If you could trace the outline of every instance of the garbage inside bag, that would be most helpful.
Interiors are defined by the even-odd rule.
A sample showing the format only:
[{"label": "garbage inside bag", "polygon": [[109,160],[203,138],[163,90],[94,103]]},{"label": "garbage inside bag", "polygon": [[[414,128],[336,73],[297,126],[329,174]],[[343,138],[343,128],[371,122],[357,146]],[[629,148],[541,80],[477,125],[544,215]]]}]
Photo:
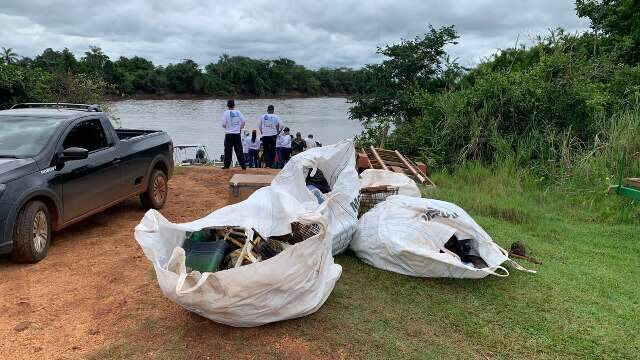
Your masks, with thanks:
[{"label": "garbage inside bag", "polygon": [[214,272],[219,269],[225,256],[228,245],[226,241],[214,241],[210,242],[202,241],[195,241],[187,238],[183,245],[186,255],[186,260],[185,264],[188,269],[196,270],[200,272]]},{"label": "garbage inside bag", "polygon": [[363,215],[359,221],[358,230],[351,244],[353,250],[360,259],[374,267],[407,275],[425,277],[482,278],[488,275],[509,276],[509,271],[501,265],[509,261],[517,270],[526,270],[508,258],[506,251],[492,241],[491,237],[461,208],[456,205],[442,201],[398,195],[388,197],[388,198]]},{"label": "garbage inside bag", "polygon": [[[185,251],[187,272],[195,271],[204,272],[215,272],[221,268],[226,269],[242,266],[269,259],[277,255],[291,245],[305,240],[318,234],[321,229],[317,226],[309,226],[296,222],[292,224],[292,232],[281,236],[263,237],[253,228],[253,240],[247,242],[247,236],[244,229],[239,227],[215,227],[202,229],[194,232],[187,232],[182,246]],[[242,261],[237,260],[242,256]],[[251,249],[246,248],[250,245]]]},{"label": "garbage inside bag", "polygon": [[421,197],[421,192],[414,180],[406,175],[400,173],[379,169],[367,169],[360,174],[361,178],[360,182],[362,188],[385,186],[398,187],[398,195],[404,195],[408,196]]},{"label": "garbage inside bag", "polygon": [[307,185],[307,187],[316,198],[318,202],[318,204],[322,204],[325,200],[326,199],[324,193],[313,185],[309,184],[311,185]]},{"label": "garbage inside bag", "polygon": [[328,182],[323,173],[320,169],[316,169],[315,174],[313,169],[308,169],[308,173],[307,177],[305,181],[307,186],[312,186],[319,190],[324,194],[331,192],[331,187]]}]

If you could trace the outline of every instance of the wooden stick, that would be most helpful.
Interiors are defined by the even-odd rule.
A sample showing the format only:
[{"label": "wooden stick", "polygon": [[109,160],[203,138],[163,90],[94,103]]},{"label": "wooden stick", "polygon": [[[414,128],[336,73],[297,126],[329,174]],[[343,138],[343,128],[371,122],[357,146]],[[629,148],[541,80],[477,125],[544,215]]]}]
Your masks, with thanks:
[{"label": "wooden stick", "polygon": [[420,182],[424,184],[426,181],[426,179],[414,169],[402,155],[401,153],[396,150],[395,152],[397,156],[413,174],[415,176],[420,180]]},{"label": "wooden stick", "polygon": [[382,169],[386,170],[390,170],[388,168],[384,162],[380,157],[376,150],[373,146],[370,147],[376,159],[379,163],[382,168]]},{"label": "wooden stick", "polygon": [[529,261],[535,264],[537,264],[541,265],[542,263],[542,261],[529,257],[523,256],[509,252],[509,256],[512,257]]}]

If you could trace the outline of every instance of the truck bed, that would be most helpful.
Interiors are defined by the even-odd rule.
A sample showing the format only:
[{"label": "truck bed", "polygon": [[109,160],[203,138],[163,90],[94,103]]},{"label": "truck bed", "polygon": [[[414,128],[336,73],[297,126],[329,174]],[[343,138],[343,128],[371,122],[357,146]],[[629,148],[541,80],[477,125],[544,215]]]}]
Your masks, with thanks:
[{"label": "truck bed", "polygon": [[159,133],[162,131],[156,130],[151,130],[129,129],[115,129],[115,131],[119,139],[123,141],[138,137],[145,136],[153,134]]}]

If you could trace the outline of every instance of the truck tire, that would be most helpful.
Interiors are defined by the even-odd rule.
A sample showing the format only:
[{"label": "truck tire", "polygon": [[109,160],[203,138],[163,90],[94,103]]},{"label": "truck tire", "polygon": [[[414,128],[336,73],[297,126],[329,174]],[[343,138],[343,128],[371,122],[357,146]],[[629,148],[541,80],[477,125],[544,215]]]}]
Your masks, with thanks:
[{"label": "truck tire", "polygon": [[13,231],[13,235],[14,247],[12,255],[15,261],[26,263],[35,263],[41,260],[47,256],[52,234],[52,230],[51,219],[48,208],[42,201],[31,201],[24,206],[20,211],[16,220]]},{"label": "truck tire", "polygon": [[162,170],[154,169],[151,173],[147,189],[140,197],[142,204],[145,209],[161,209],[166,202],[168,195],[168,179],[166,174]]}]

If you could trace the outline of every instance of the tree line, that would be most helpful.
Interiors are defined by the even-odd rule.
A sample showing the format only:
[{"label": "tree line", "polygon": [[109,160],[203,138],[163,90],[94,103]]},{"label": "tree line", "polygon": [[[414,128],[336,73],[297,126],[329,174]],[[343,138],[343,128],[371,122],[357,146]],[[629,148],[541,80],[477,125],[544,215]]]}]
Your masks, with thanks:
[{"label": "tree line", "polygon": [[[92,47],[78,59],[69,49],[55,50],[49,47],[33,58],[21,57],[12,49],[2,48],[0,72],[5,78],[16,77],[30,83],[31,78],[49,77],[57,79],[59,83],[63,83],[65,79],[81,79],[93,82],[107,94],[122,96],[141,94],[187,94],[221,96],[242,95],[240,96],[322,95],[352,94],[359,91],[363,83],[362,72],[348,68],[320,68],[315,71],[286,58],[272,60],[254,59],[249,57],[222,55],[216,62],[212,62],[203,67],[191,59],[185,59],[178,63],[160,66],[140,56],[123,57],[113,60],[98,47]],[[5,83],[0,85],[4,88],[5,96],[10,90]],[[64,84],[58,84],[57,88],[64,87]],[[22,89],[13,89],[18,93]]]}]

